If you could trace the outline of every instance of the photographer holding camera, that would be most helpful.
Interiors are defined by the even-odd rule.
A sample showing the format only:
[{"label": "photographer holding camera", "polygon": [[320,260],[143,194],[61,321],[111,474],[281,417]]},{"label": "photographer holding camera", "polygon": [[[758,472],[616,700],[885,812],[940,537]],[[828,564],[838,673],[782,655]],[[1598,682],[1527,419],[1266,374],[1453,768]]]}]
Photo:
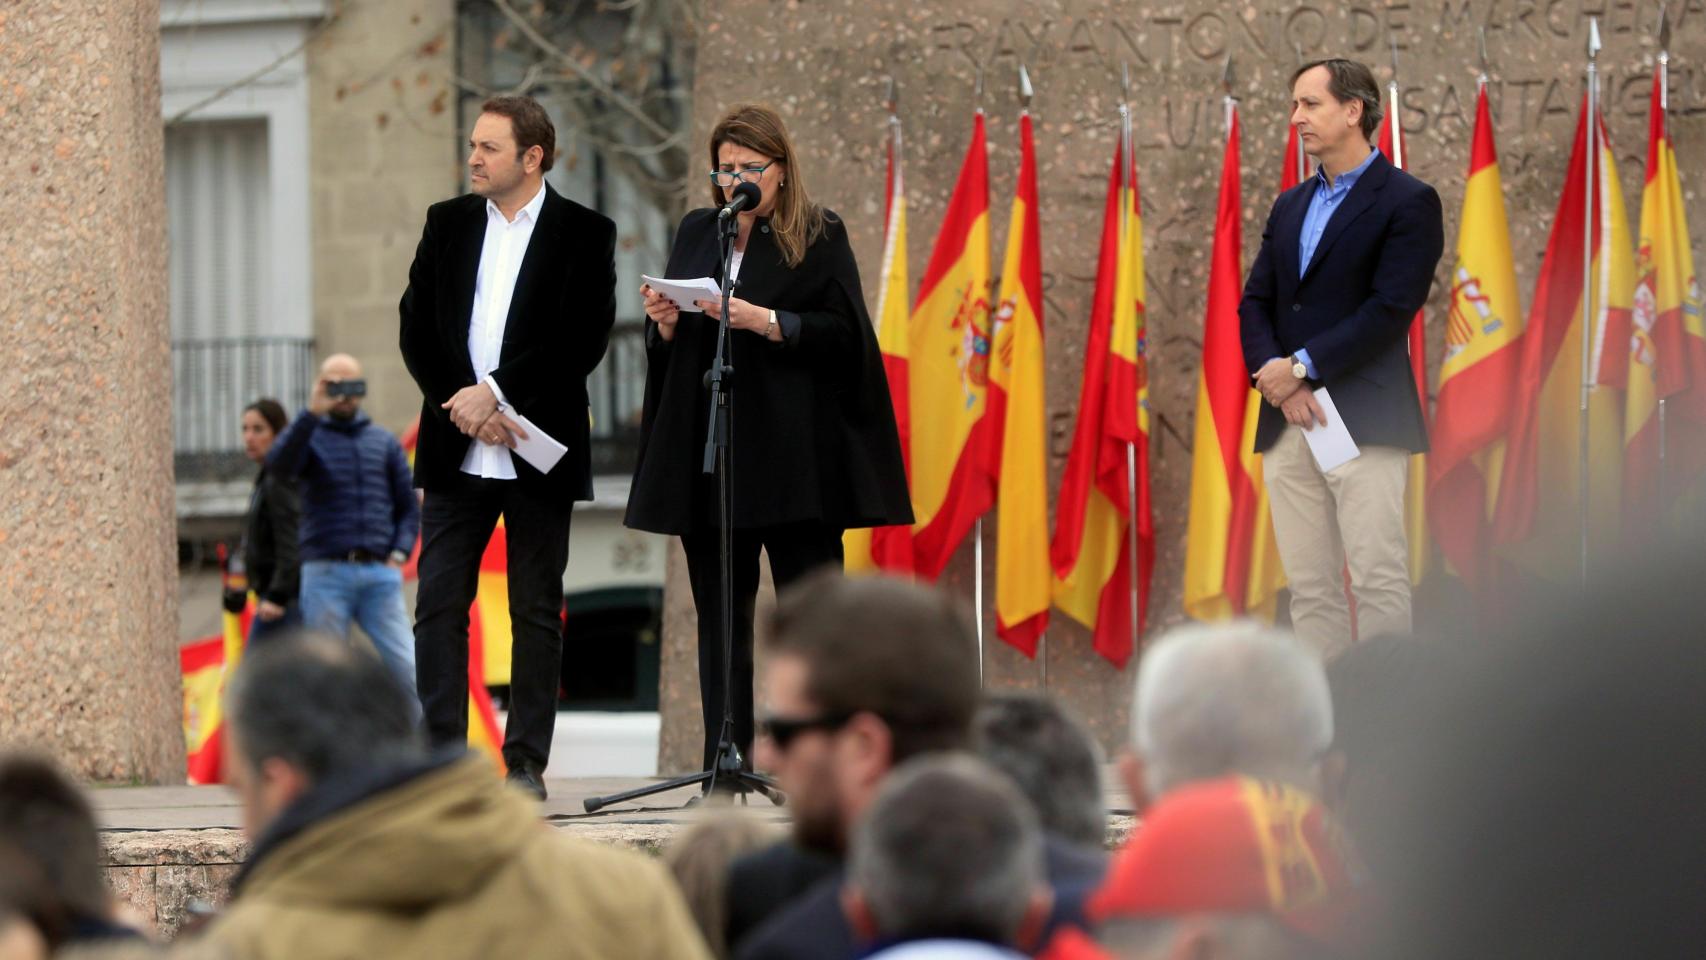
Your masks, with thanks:
[{"label": "photographer holding camera", "polygon": [[300,494],[300,604],[307,627],[345,637],[352,618],[372,640],[384,663],[413,698],[416,690],[414,638],[402,595],[402,570],[418,537],[419,511],[407,458],[398,440],[359,409],[367,388],[358,361],[346,354],[326,358],[306,408],[267,452],[267,469],[298,481]]}]

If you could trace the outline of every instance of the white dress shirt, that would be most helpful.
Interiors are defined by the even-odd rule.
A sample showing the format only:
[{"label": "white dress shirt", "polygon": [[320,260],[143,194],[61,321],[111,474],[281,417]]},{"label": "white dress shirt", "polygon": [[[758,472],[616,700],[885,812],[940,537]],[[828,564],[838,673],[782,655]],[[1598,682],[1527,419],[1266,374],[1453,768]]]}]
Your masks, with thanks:
[{"label": "white dress shirt", "polygon": [[[509,221],[492,200],[486,202],[487,219],[470,319],[468,347],[476,379],[490,387],[501,405],[507,402],[492,373],[500,361],[504,335],[517,277],[545,198],[545,188],[542,182],[539,192]],[[504,444],[492,444],[476,439],[470,445],[461,467],[464,473],[488,479],[516,479],[516,473],[511,452]]]}]

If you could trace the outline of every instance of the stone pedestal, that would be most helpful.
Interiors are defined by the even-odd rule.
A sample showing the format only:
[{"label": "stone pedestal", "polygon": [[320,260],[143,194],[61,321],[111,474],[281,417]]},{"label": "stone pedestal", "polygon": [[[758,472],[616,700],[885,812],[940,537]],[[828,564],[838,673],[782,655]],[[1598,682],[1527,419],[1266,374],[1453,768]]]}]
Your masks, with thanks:
[{"label": "stone pedestal", "polygon": [[177,659],[171,405],[157,4],[27,0],[0,9],[0,136],[9,146],[0,157],[0,274],[0,340],[7,350],[0,371],[0,700],[0,745],[38,747],[80,775],[98,781],[181,782],[185,772]]},{"label": "stone pedestal", "polygon": [[[791,128],[813,195],[846,219],[871,299],[882,241],[886,77],[899,81],[909,207],[909,270],[915,294],[969,138],[977,75],[982,72],[990,149],[992,265],[999,270],[1017,169],[1017,70],[1024,62],[1035,85],[1034,115],[1040,182],[1052,486],[1058,488],[1075,418],[1106,181],[1117,136],[1121,66],[1128,66],[1144,217],[1157,561],[1149,635],[1183,619],[1180,606],[1195,404],[1213,220],[1225,138],[1221,76],[1230,55],[1243,126],[1244,265],[1249,267],[1279,183],[1288,118],[1289,77],[1301,60],[1343,55],[1370,63],[1383,85],[1392,75],[1392,43],[1397,43],[1408,168],[1438,188],[1445,207],[1447,248],[1427,311],[1431,390],[1437,376],[1479,73],[1478,31],[1485,30],[1493,111],[1520,289],[1527,309],[1567,164],[1580,98],[1590,17],[1600,18],[1603,106],[1634,231],[1643,174],[1649,85],[1656,54],[1657,5],[1624,0],[1359,0],[1342,4],[1292,0],[1080,3],[1073,0],[951,0],[947,2],[730,0],[709,6],[695,93],[695,151],[722,110],[742,100],[776,105]],[[1078,708],[1110,747],[1122,742],[1133,677],[1095,655],[1085,631],[1056,612],[1038,660],[1028,660],[993,638],[993,612],[986,610],[986,680],[990,686],[1047,687]],[[1672,127],[1697,237],[1706,216],[1700,193],[1706,172],[1686,161],[1706,148],[1706,2],[1672,3]],[[972,596],[969,545],[942,578],[945,587]],[[986,585],[992,585],[997,528],[986,523]],[[671,610],[691,605],[682,579],[671,579]],[[1419,606],[1418,627],[1430,628],[1429,612]],[[693,680],[666,676],[665,687]]]}]

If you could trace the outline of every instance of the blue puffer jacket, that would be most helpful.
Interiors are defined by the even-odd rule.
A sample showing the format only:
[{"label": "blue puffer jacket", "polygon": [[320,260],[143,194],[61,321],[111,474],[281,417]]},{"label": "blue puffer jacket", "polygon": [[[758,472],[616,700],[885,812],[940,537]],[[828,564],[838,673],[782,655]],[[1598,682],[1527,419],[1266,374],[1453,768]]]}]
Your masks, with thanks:
[{"label": "blue puffer jacket", "polygon": [[419,508],[406,455],[396,438],[361,412],[349,421],[318,417],[303,410],[276,441],[267,456],[267,469],[299,479],[301,504],[300,525],[301,560],[343,560],[354,550],[365,550],[382,559],[394,550],[411,552],[419,532]]}]

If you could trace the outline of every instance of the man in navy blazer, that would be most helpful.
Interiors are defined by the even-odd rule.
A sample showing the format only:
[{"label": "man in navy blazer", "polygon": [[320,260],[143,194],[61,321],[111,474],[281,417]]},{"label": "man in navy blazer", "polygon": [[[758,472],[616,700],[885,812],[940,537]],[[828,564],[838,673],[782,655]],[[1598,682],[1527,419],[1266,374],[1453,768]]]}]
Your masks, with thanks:
[{"label": "man in navy blazer", "polygon": [[[1340,577],[1349,566],[1360,636],[1408,632],[1412,624],[1404,504],[1409,455],[1427,450],[1426,428],[1408,355],[1407,329],[1428,295],[1444,243],[1441,201],[1433,188],[1395,167],[1369,143],[1383,111],[1378,86],[1368,66],[1331,58],[1305,65],[1293,77],[1292,118],[1306,151],[1318,164],[1316,175],[1283,194],[1272,207],[1239,309],[1244,362],[1266,402],[1255,431],[1280,554],[1290,587],[1293,630],[1327,658],[1351,643],[1350,611]],[[1302,433],[1327,423],[1317,391],[1328,391],[1360,454],[1329,472],[1319,470]]]}]

